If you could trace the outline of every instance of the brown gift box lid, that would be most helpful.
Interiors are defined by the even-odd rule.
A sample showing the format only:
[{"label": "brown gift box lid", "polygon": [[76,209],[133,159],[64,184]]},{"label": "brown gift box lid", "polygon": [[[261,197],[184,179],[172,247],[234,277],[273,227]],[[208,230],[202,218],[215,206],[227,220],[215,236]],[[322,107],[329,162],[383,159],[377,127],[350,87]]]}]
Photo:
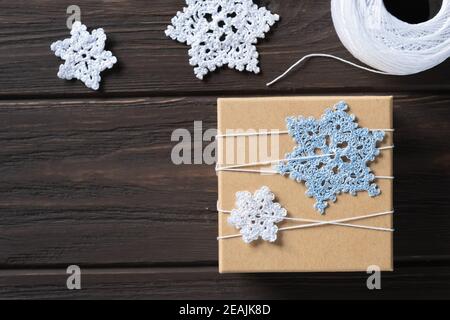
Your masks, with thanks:
[{"label": "brown gift box lid", "polygon": [[[393,232],[361,229],[331,225],[278,232],[277,242],[271,243],[260,240],[248,244],[244,243],[241,237],[219,240],[219,269],[220,273],[255,272],[307,272],[366,271],[369,266],[375,265],[384,271],[393,271]],[[343,100],[349,105],[348,112],[355,115],[359,126],[371,129],[392,129],[393,97],[372,96],[356,97],[284,97],[262,98],[235,98],[218,100],[218,130],[220,135],[230,130],[286,130],[285,119],[290,116],[299,116],[320,118],[326,109]],[[372,198],[365,192],[359,192],[356,197],[349,194],[339,194],[335,203],[330,203],[323,216],[313,208],[315,200],[305,195],[306,189],[304,183],[297,183],[286,176],[276,175],[262,175],[257,173],[227,172],[219,171],[218,176],[219,197],[217,206],[223,210],[232,210],[235,206],[235,194],[239,191],[247,191],[254,192],[264,186],[268,186],[276,197],[275,201],[287,210],[289,217],[318,220],[337,220],[393,210],[393,181],[388,179],[375,180],[381,191],[380,195]],[[239,149],[239,143],[234,142],[234,151],[237,159],[240,151],[246,153],[244,159],[239,159],[238,164],[248,163],[250,139],[261,139],[263,136],[234,138],[226,137],[218,139],[218,164],[225,166],[236,164],[224,159],[231,150],[227,143],[228,139],[244,139],[244,149]],[[394,150],[388,149],[381,152],[374,162],[368,163],[372,171],[376,176],[393,176],[392,162]],[[259,161],[283,159],[285,154],[293,150],[295,143],[289,135],[278,135],[279,143],[279,152]],[[393,228],[392,214],[355,221],[350,223],[386,228]],[[227,222],[228,214],[219,213],[219,236],[232,235],[240,232]],[[393,145],[393,132],[386,132],[385,138],[378,147]],[[284,221],[278,224],[278,228],[299,224],[298,222]]]}]

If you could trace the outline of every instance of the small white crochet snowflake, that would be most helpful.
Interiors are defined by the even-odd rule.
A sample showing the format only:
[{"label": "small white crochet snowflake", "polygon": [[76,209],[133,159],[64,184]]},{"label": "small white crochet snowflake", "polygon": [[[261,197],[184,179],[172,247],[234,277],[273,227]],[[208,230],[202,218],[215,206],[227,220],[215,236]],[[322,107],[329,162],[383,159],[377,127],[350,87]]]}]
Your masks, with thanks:
[{"label": "small white crochet snowflake", "polygon": [[258,60],[259,55],[255,46],[259,38],[263,38],[273,24],[279,20],[279,16],[270,12],[264,7],[259,7],[250,0],[235,0],[231,1],[209,0],[186,0],[187,6],[173,18],[165,33],[173,39],[191,46],[189,51],[190,63],[194,68],[195,75],[201,80],[209,72],[225,65],[240,71],[246,70],[250,72],[259,73]]},{"label": "small white crochet snowflake", "polygon": [[55,55],[65,60],[64,64],[60,65],[58,77],[62,79],[70,80],[75,78],[82,81],[87,87],[94,90],[98,90],[101,79],[100,73],[106,69],[111,69],[117,61],[116,57],[109,51],[104,50],[105,46],[106,36],[102,28],[94,30],[90,34],[87,30],[86,26],[77,21],[73,25],[70,33],[72,37],[61,41],[56,41],[51,46],[51,50],[54,51]]},{"label": "small white crochet snowflake", "polygon": [[247,191],[236,193],[236,209],[232,210],[230,217],[228,218],[228,222],[240,230],[244,242],[249,243],[256,240],[260,237],[265,241],[274,242],[277,238],[277,234],[278,228],[275,224],[284,220],[284,218],[287,214],[286,209],[282,208],[280,204],[273,202],[275,197],[268,187],[264,186],[253,194]]}]

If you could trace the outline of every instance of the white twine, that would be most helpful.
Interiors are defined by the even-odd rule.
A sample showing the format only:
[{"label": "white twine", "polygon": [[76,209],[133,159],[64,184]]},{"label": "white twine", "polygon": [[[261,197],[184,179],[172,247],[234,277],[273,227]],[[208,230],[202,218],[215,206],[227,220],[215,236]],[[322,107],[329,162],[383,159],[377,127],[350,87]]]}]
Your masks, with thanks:
[{"label": "white twine", "polygon": [[[248,137],[259,136],[280,135],[286,135],[291,133],[288,131],[272,130],[274,131],[270,131],[250,132],[235,133],[225,134],[219,134],[215,136],[216,140],[218,138],[239,137]],[[368,129],[371,131],[376,131],[393,132],[396,130],[394,129]]]},{"label": "white twine", "polygon": [[351,1],[347,0],[331,0],[331,7],[332,19],[337,33],[342,43],[353,56],[370,67],[368,68],[329,54],[317,53],[307,55],[299,60],[280,76],[266,85],[269,86],[282,79],[293,69],[304,61],[312,57],[323,57],[332,58],[370,72],[387,75],[411,75],[428,70],[440,64],[450,57],[450,0],[443,0],[441,9],[435,17],[425,22],[417,24],[410,24],[400,20],[389,13],[382,0]]},{"label": "white twine", "polygon": [[[282,162],[294,161],[309,160],[318,158],[329,157],[335,155],[333,152],[329,154],[325,154],[310,156],[300,157],[287,159],[287,158],[283,159],[263,161],[243,164],[232,165],[223,167],[217,164],[215,169],[217,173],[223,171],[230,172],[253,173],[266,174],[278,174],[277,170],[262,170],[246,169],[244,168],[265,165],[276,164]],[[392,180],[395,178],[392,176],[375,176],[375,179],[388,179]],[[392,146],[388,146],[377,148],[381,151],[387,150],[394,149],[394,145],[390,145]]]},{"label": "white twine", "polygon": [[[394,211],[387,211],[385,212],[381,212],[349,218],[341,219],[337,220],[325,221],[306,219],[296,218],[285,218],[282,220],[287,220],[305,222],[311,222],[311,223],[299,225],[288,227],[279,228],[278,231],[284,231],[316,227],[328,225],[333,225],[347,227],[365,229],[377,231],[394,232],[395,230],[391,228],[386,228],[371,226],[351,224],[345,222],[349,222],[365,219],[382,216],[389,215],[394,213]],[[221,240],[234,238],[241,237],[243,234],[233,234],[231,235],[219,236],[216,240]],[[217,209],[219,213],[231,213],[231,211]]]}]

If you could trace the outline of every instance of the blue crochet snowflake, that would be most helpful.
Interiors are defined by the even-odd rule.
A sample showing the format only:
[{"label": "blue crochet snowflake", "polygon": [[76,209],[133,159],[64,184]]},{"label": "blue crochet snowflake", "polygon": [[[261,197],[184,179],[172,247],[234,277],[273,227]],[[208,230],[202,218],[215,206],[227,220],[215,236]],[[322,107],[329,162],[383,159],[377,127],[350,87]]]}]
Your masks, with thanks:
[{"label": "blue crochet snowflake", "polygon": [[377,142],[382,141],[385,135],[383,131],[371,131],[366,128],[360,128],[355,121],[355,116],[346,112],[348,105],[344,102],[340,102],[332,108],[327,110],[320,120],[301,117],[290,117],[286,119],[288,131],[298,145],[294,148],[293,152],[286,155],[287,160],[275,167],[279,173],[283,175],[289,174],[290,178],[299,182],[304,181],[307,188],[306,196],[316,198],[315,208],[323,215],[329,201],[336,202],[336,196],[342,192],[351,194],[355,196],[358,191],[368,191],[369,195],[373,197],[380,194],[378,186],[372,182],[375,178],[367,164],[378,156],[380,151],[377,147]]}]

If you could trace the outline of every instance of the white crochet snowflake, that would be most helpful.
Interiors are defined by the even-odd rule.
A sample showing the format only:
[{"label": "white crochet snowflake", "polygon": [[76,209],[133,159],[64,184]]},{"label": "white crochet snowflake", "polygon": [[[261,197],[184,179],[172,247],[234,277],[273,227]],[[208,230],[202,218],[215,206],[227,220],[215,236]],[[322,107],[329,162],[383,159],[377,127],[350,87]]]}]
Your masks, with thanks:
[{"label": "white crochet snowflake", "polygon": [[191,46],[189,51],[190,63],[194,68],[195,75],[201,80],[209,72],[225,65],[240,71],[246,70],[250,72],[259,73],[258,60],[259,55],[255,46],[259,38],[263,38],[273,24],[279,20],[279,16],[270,12],[264,7],[259,7],[250,0],[235,0],[231,1],[209,0],[186,0],[187,6],[173,18],[165,33],[173,39]]},{"label": "white crochet snowflake", "polygon": [[86,26],[77,21],[73,25],[70,33],[72,37],[61,41],[56,41],[51,46],[51,50],[54,51],[55,55],[65,60],[64,64],[60,65],[58,77],[62,79],[70,80],[75,78],[82,81],[87,87],[94,90],[98,90],[101,79],[100,73],[106,69],[111,69],[117,61],[116,57],[109,51],[104,50],[105,46],[106,36],[102,28],[94,30],[90,34],[87,30]]},{"label": "white crochet snowflake", "polygon": [[232,210],[230,217],[228,218],[228,222],[239,230],[245,243],[250,243],[256,240],[260,237],[265,241],[274,242],[277,238],[277,234],[278,228],[275,224],[282,221],[287,214],[286,209],[282,208],[280,204],[273,202],[275,197],[268,187],[264,186],[253,194],[247,191],[236,193],[236,209]]}]

